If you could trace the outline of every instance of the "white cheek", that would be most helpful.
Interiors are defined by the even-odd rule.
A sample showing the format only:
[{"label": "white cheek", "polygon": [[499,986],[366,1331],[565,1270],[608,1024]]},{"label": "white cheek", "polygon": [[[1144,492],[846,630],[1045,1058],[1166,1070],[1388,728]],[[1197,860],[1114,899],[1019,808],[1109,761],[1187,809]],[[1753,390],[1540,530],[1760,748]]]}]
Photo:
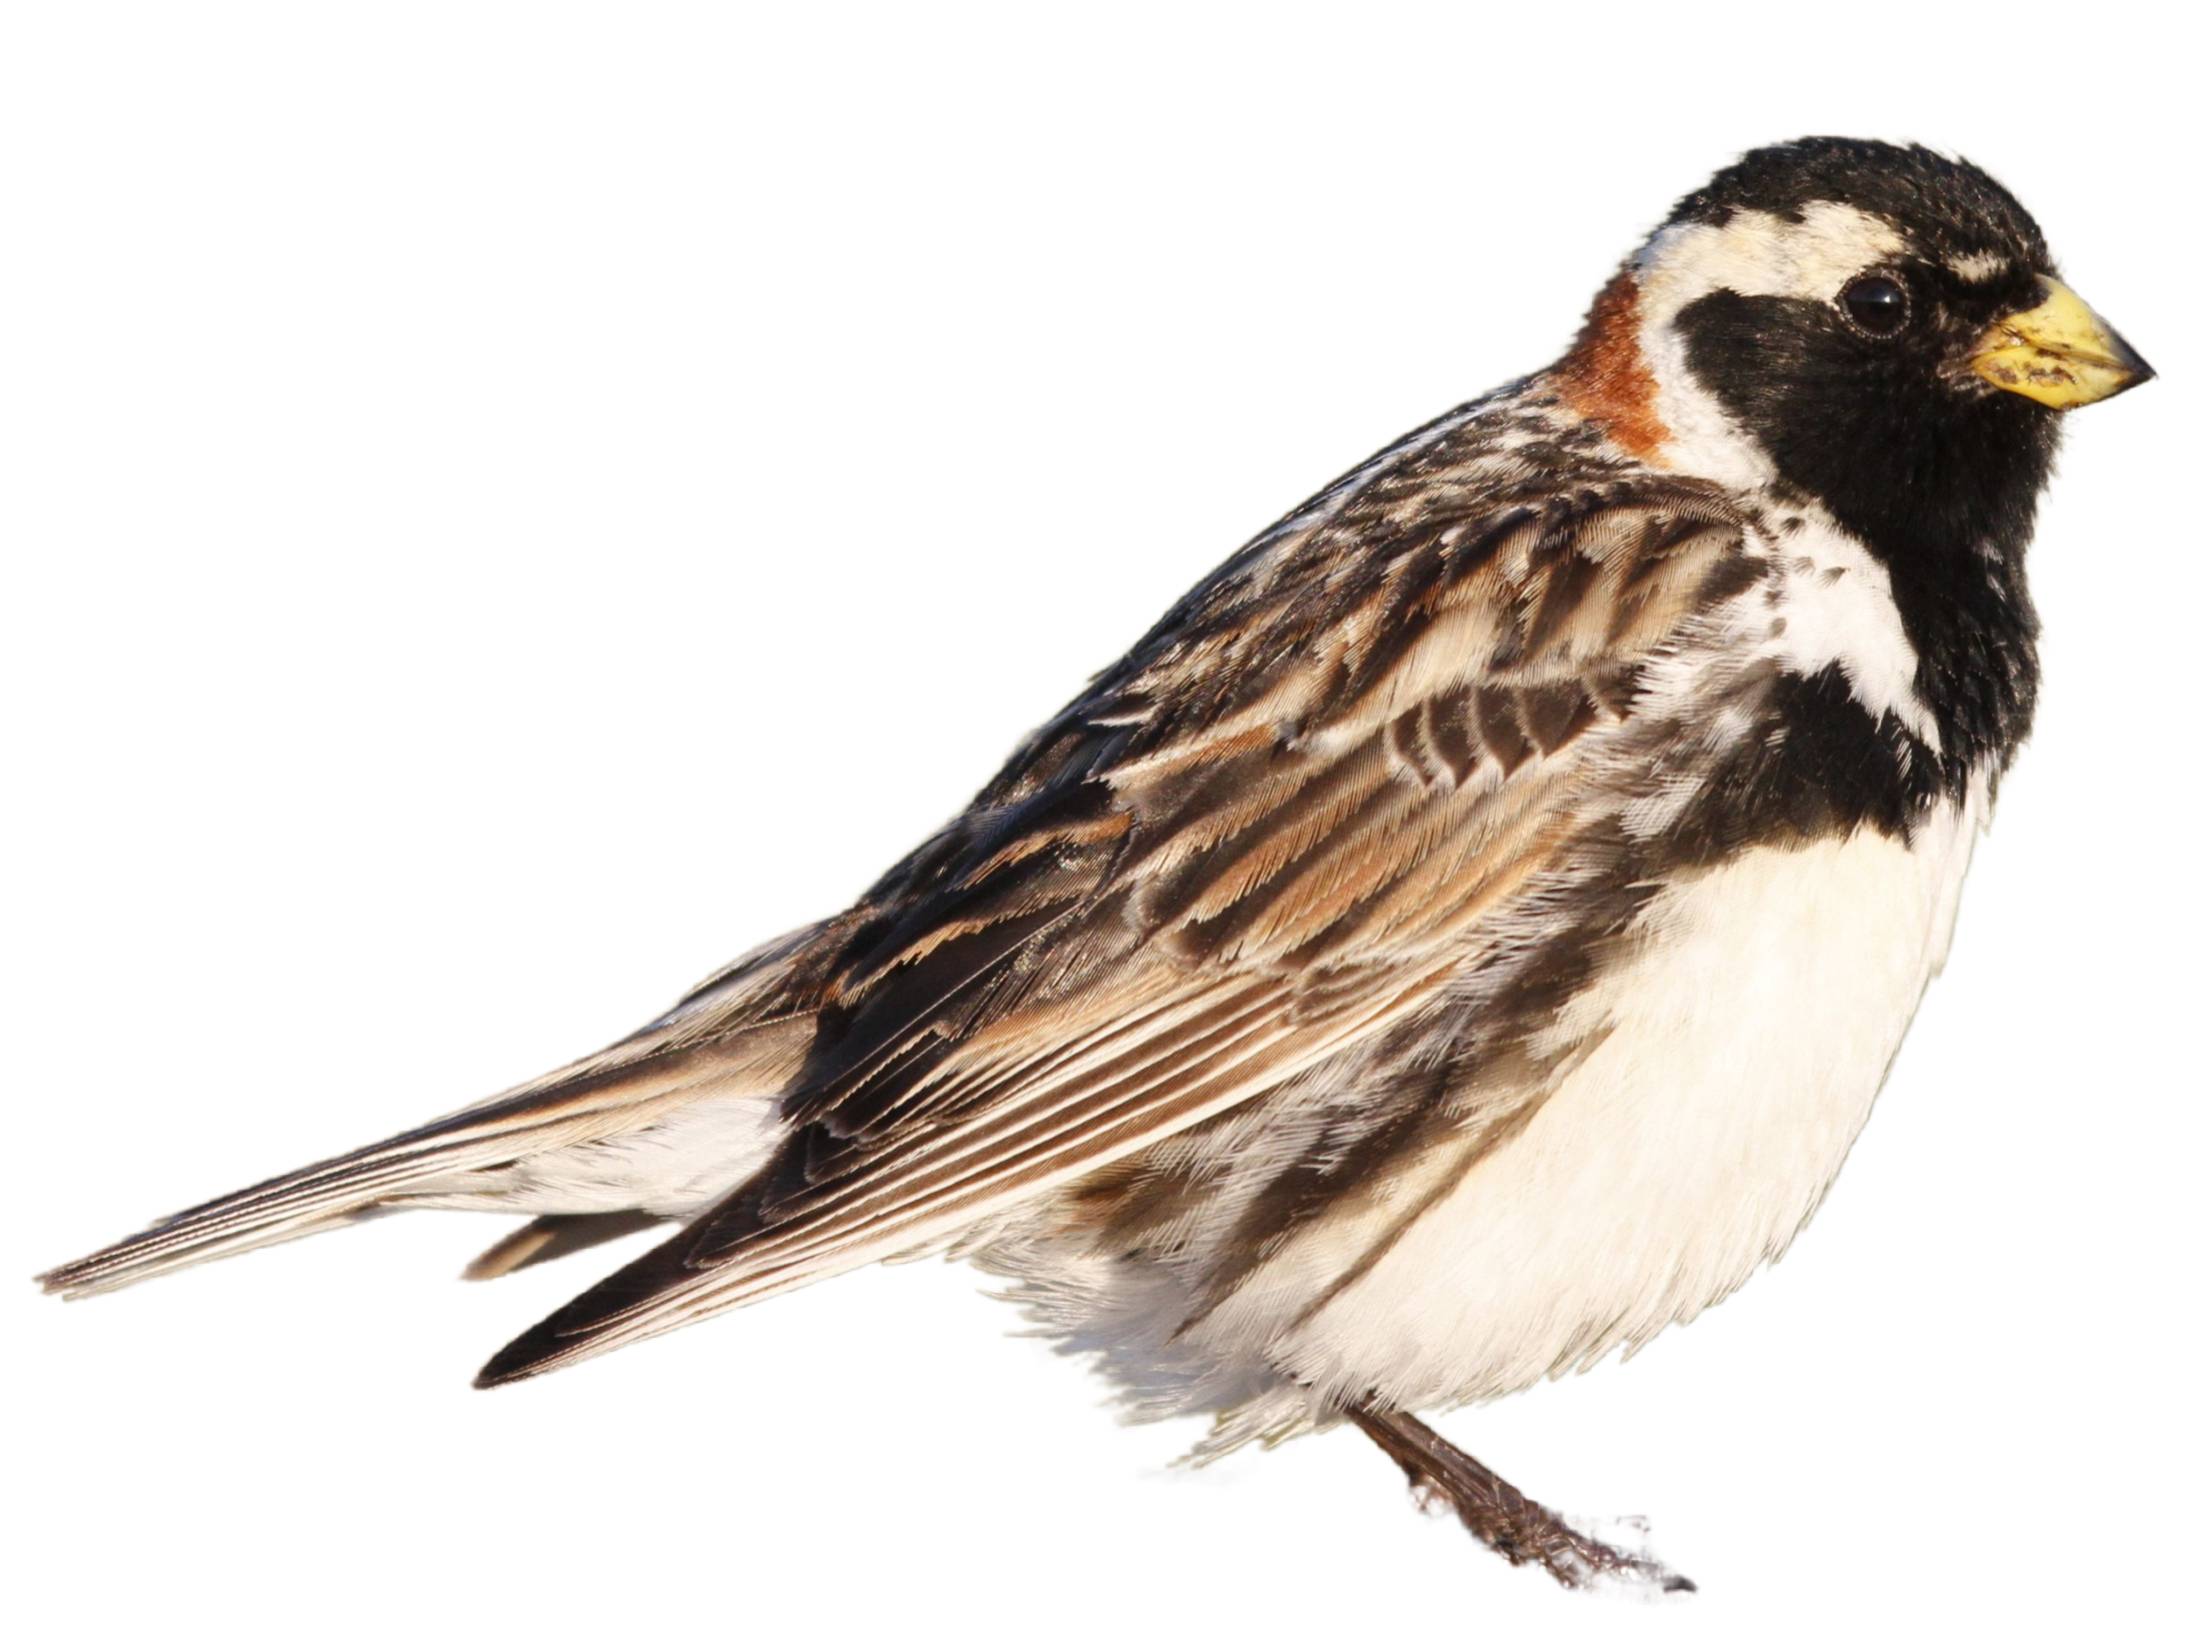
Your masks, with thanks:
[{"label": "white cheek", "polygon": [[1640,349],[1658,387],[1654,407],[1657,419],[1669,434],[1656,453],[1660,464],[1741,491],[1751,491],[1771,484],[1777,475],[1769,456],[1743,430],[1712,394],[1699,386],[1688,370],[1685,344],[1678,331],[1646,321],[1640,337]]}]

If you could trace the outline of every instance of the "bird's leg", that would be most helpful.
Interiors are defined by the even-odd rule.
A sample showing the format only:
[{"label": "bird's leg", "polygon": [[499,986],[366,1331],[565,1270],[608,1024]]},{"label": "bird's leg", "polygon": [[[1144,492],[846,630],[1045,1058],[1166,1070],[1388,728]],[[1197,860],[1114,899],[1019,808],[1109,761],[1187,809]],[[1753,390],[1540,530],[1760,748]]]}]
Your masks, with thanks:
[{"label": "bird's leg", "polygon": [[1473,1536],[1514,1565],[1538,1564],[1563,1585],[1573,1589],[1605,1577],[1669,1592],[1695,1591],[1695,1585],[1643,1555],[1628,1553],[1576,1531],[1551,1510],[1528,1497],[1406,1411],[1352,1407],[1346,1413],[1404,1471],[1417,1494],[1442,1497]]}]

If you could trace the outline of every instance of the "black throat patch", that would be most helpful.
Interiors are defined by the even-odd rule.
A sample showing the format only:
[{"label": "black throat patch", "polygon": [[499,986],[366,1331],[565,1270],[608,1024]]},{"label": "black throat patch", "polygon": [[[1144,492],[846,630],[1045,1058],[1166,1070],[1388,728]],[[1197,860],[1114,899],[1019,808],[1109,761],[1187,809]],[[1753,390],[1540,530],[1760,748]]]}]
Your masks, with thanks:
[{"label": "black throat patch", "polygon": [[2007,757],[2031,727],[2038,687],[2037,625],[2022,562],[2054,451],[2055,415],[2024,398],[1947,383],[1935,363],[1908,352],[1878,351],[1847,336],[1827,305],[1722,291],[1697,300],[1677,317],[1693,377],[1758,439],[1790,492],[1818,503],[1888,569],[1894,601],[1920,662],[1915,692],[1938,724],[1944,765],[1960,776],[1981,759]]}]

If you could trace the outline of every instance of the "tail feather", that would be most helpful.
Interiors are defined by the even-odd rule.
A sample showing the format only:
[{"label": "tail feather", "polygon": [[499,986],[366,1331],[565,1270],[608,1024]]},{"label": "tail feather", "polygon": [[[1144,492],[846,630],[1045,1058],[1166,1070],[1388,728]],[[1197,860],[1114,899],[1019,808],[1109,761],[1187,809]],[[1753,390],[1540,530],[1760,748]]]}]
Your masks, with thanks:
[{"label": "tail feather", "polygon": [[463,1276],[470,1280],[494,1279],[648,1229],[668,1219],[651,1211],[637,1209],[585,1214],[556,1214],[539,1216],[496,1242],[467,1265]]},{"label": "tail feather", "polygon": [[[657,1050],[613,1062],[598,1058],[443,1120],[179,1212],[113,1245],[39,1275],[44,1290],[73,1298],[110,1291],[186,1267],[318,1233],[391,1207],[428,1206],[555,1212],[576,1195],[588,1197],[580,1213],[604,1213],[599,1187],[545,1185],[540,1172],[572,1148],[590,1149],[650,1135],[651,1127],[690,1104],[741,1089],[757,1057],[756,1050],[722,1045]],[[746,1143],[721,1131],[705,1137],[704,1147],[739,1163]],[[618,1174],[622,1161],[589,1163],[595,1175]],[[638,1185],[633,1201],[647,1204],[650,1187]]]},{"label": "tail feather", "polygon": [[477,1262],[477,1276],[489,1276],[712,1201],[759,1160],[774,1129],[772,1099],[796,1068],[809,1035],[806,1018],[785,1012],[775,997],[781,977],[818,931],[805,929],[758,949],[705,982],[666,1015],[603,1051],[425,1125],[179,1212],[135,1235],[38,1276],[45,1290],[73,1298],[112,1290],[182,1268],[327,1230],[392,1207],[441,1206],[571,1217],[571,1222],[498,1247]]},{"label": "tail feather", "polygon": [[514,1137],[540,1132],[523,1129],[486,1135],[466,1135],[421,1143],[409,1134],[307,1167],[174,1214],[117,1243],[39,1275],[43,1289],[72,1298],[105,1292],[186,1267],[324,1231],[355,1221],[400,1198],[419,1199],[440,1181],[511,1160],[522,1146]]}]

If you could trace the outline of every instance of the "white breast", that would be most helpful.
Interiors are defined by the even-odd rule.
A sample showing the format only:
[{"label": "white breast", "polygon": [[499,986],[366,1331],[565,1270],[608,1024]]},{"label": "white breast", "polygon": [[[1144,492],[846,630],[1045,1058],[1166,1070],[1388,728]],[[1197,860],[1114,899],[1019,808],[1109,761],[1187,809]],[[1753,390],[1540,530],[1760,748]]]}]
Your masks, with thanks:
[{"label": "white breast", "polygon": [[[1554,1037],[1604,1034],[1527,1124],[1458,1179],[1364,1278],[1297,1330],[1280,1350],[1294,1374],[1338,1394],[1380,1389],[1408,1405],[1489,1399],[1642,1340],[1716,1302],[1785,1248],[1819,1202],[1860,1129],[1924,989],[1946,956],[1959,889],[1979,824],[1977,805],[1945,805],[1922,822],[1909,846],[1870,832],[1798,849],[1763,848],[1662,894],[1642,919],[1657,942],[1570,1004]],[[1347,1234],[1314,1232],[1276,1258],[1259,1293],[1276,1302],[1336,1266]],[[1402,1186],[1395,1211],[1429,1190]]]}]

